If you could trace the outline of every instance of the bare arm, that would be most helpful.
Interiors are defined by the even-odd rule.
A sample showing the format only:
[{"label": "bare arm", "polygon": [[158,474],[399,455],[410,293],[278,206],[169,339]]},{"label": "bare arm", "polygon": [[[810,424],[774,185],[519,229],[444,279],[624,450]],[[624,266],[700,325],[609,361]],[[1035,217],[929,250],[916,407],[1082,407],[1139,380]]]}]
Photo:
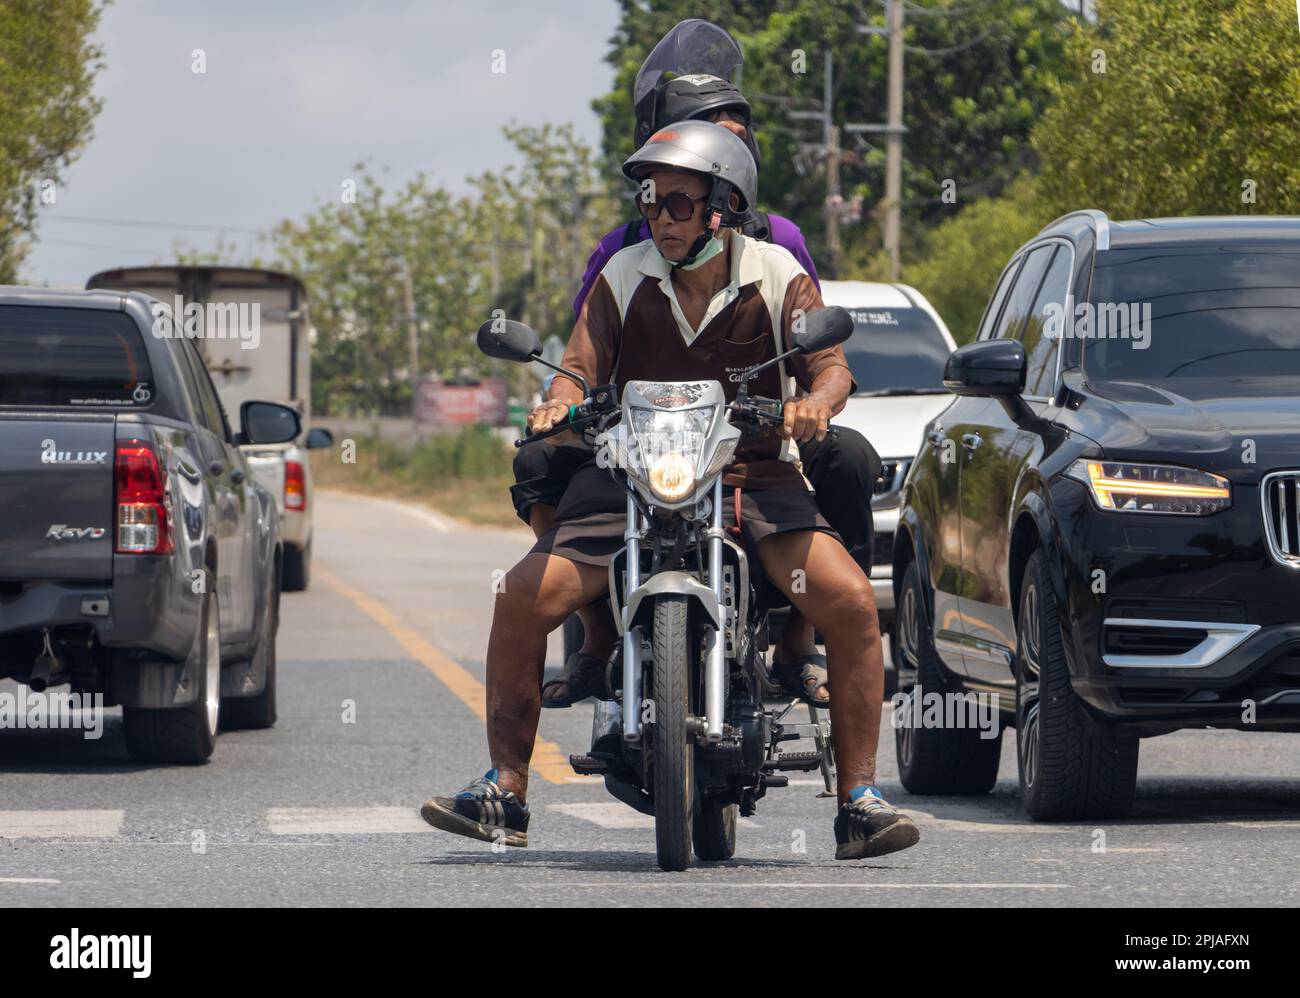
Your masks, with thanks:
[{"label": "bare arm", "polygon": [[850,391],[853,379],[847,367],[831,366],[823,369],[815,376],[810,391],[799,399],[787,401],[784,408],[783,436],[803,443],[815,437],[819,441],[825,438],[831,417],[843,410]]}]

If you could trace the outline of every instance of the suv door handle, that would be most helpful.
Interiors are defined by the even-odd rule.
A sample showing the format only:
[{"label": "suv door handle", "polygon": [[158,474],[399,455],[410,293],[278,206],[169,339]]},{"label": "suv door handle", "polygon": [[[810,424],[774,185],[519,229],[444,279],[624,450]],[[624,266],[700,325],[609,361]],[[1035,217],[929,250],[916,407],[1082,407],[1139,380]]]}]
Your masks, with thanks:
[{"label": "suv door handle", "polygon": [[972,453],[981,446],[983,441],[981,436],[977,433],[970,433],[962,436],[961,440],[962,446]]}]

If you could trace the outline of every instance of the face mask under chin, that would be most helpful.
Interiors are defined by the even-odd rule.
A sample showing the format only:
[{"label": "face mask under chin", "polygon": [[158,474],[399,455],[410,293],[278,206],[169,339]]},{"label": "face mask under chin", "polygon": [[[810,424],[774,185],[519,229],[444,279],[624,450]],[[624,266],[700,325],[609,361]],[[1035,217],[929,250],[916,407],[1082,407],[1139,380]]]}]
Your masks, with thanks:
[{"label": "face mask under chin", "polygon": [[721,252],[723,248],[721,239],[714,235],[691,263],[683,264],[664,258],[674,268],[687,271],[696,269],[706,263]]}]

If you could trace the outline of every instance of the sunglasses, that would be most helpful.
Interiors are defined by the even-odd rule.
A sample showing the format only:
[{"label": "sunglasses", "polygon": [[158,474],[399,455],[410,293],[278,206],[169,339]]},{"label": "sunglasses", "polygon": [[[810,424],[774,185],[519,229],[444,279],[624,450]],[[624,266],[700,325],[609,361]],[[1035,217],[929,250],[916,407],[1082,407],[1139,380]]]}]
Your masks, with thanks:
[{"label": "sunglasses", "polygon": [[707,201],[708,195],[693,197],[683,192],[673,192],[659,199],[647,201],[642,198],[640,194],[636,195],[637,206],[642,216],[648,220],[658,220],[663,208],[667,208],[670,218],[679,222],[688,220],[693,216],[695,203]]}]

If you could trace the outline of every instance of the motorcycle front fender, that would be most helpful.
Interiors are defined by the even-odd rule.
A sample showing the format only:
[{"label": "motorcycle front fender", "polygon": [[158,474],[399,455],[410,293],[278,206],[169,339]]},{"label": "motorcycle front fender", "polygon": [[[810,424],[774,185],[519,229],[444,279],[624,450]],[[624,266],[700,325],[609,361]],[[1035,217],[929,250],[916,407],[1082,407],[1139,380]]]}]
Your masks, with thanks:
[{"label": "motorcycle front fender", "polygon": [[627,618],[633,626],[652,626],[653,605],[657,597],[665,595],[683,595],[698,606],[715,630],[721,628],[721,613],[717,598],[713,591],[690,574],[679,571],[665,571],[653,576],[629,595],[627,602]]}]

